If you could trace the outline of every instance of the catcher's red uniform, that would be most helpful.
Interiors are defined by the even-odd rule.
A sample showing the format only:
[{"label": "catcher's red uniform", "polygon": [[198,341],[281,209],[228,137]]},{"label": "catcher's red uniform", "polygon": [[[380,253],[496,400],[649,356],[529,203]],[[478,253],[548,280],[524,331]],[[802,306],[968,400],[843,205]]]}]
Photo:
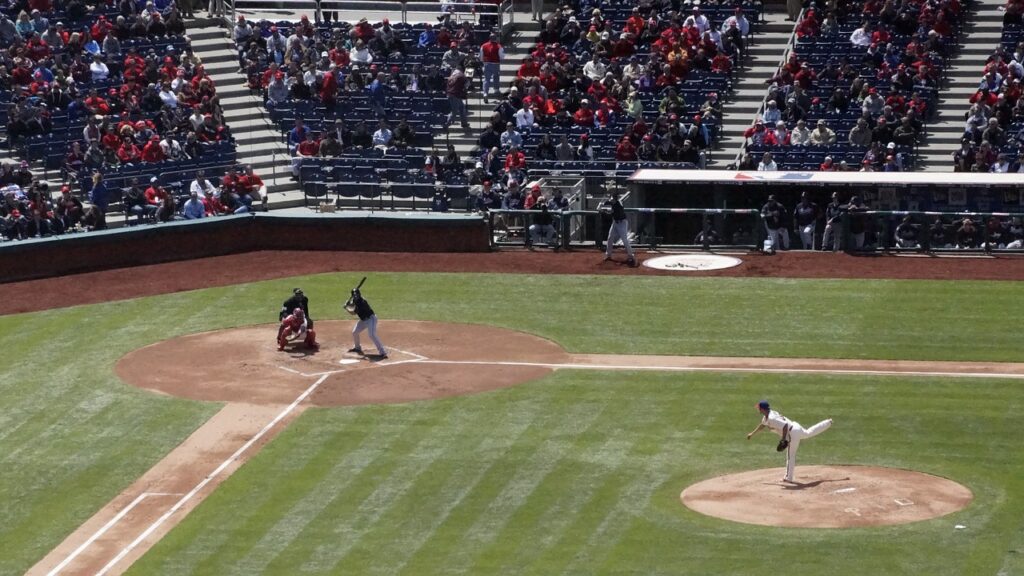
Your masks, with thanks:
[{"label": "catcher's red uniform", "polygon": [[296,308],[291,315],[287,316],[282,322],[278,338],[278,349],[283,350],[292,335],[305,333],[303,344],[308,347],[314,349],[318,349],[319,345],[316,341],[316,335],[314,330],[308,328],[306,318],[301,308]]}]

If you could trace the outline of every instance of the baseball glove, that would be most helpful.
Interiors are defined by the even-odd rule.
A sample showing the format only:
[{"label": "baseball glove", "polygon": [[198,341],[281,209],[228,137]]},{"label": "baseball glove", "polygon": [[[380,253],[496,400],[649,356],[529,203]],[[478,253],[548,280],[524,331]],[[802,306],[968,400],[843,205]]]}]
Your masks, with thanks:
[{"label": "baseball glove", "polygon": [[790,426],[786,425],[783,430],[783,434],[778,443],[776,448],[777,452],[781,452],[787,449],[790,443],[789,438],[789,427]]}]

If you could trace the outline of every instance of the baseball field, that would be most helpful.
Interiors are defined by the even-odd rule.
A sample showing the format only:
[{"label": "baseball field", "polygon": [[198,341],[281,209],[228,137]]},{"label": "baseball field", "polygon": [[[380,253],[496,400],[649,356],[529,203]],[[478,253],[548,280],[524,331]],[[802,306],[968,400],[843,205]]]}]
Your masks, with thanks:
[{"label": "baseball field", "polygon": [[[7,363],[0,382],[0,573],[235,574],[545,574],[762,574],[767,569],[840,575],[1024,575],[1024,450],[1018,417],[1024,410],[1024,379],[872,370],[870,361],[1020,363],[1023,284],[1018,281],[746,278],[598,275],[377,272],[355,269],[139,297],[130,291],[115,301],[0,316],[0,345]],[[739,523],[698,514],[679,501],[683,488],[723,475],[784,465],[770,435],[744,439],[760,420],[754,404],[762,398],[804,424],[834,418],[832,429],[800,446],[800,465],[861,465],[913,470],[953,480],[973,495],[965,508],[934,518],[900,525],[843,528],[786,528]],[[269,431],[237,458],[189,461],[200,481],[217,471],[216,482],[165,493],[138,481],[225,409],[225,402],[208,400],[230,384],[233,406],[283,391],[290,400],[274,403],[254,429]],[[356,385],[343,370],[351,320],[341,307],[352,284],[369,275],[363,293],[380,316],[380,333],[399,366],[367,365]],[[282,352],[282,371],[256,356],[271,358],[278,307],[296,286],[309,296],[312,317],[323,326],[322,351],[313,357]],[[552,361],[502,362],[502,353],[527,358],[548,344],[569,359],[637,357],[635,363],[588,367]],[[701,356],[749,358],[755,368],[729,371],[673,369],[665,358]],[[788,359],[847,359],[863,362],[864,370],[787,370]],[[467,359],[430,362],[429,344],[462,337]],[[192,396],[146,390],[146,374],[165,383],[176,374]],[[347,398],[348,385],[370,395],[377,381],[399,394],[379,402]],[[430,378],[438,398],[406,401],[401,389],[418,390],[417,373]],[[148,363],[132,367],[140,383],[123,380],[123,363],[147,350]],[[91,554],[109,538],[122,553],[119,564]],[[445,361],[472,394],[444,387]],[[142,493],[150,496],[133,512],[114,515]],[[523,341],[506,352],[503,333]],[[194,342],[185,354],[166,343]],[[758,359],[773,359],[772,369],[756,369]],[[274,428],[260,428],[275,414],[282,416]],[[408,335],[429,325],[419,341]],[[97,515],[113,501],[109,516]]]}]

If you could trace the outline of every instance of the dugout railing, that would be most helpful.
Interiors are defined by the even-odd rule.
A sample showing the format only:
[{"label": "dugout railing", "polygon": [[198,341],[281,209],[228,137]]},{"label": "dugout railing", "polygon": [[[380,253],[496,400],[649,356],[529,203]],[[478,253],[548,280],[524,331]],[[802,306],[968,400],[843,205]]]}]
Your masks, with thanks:
[{"label": "dugout railing", "polygon": [[[646,249],[669,248],[713,250],[726,249],[754,249],[762,245],[765,235],[759,211],[751,209],[645,208],[625,208],[630,224],[630,239],[633,245]],[[603,246],[611,221],[610,213],[602,210],[567,210],[551,212],[557,234],[556,244],[561,248]],[[534,223],[539,210],[512,210],[497,209],[486,212],[492,247],[530,246],[531,242],[530,226]]]},{"label": "dugout railing", "polygon": [[[978,212],[865,210],[844,212],[841,219],[842,250],[850,252],[920,252],[939,253],[952,252],[961,253],[982,252],[991,253],[1024,254],[1024,212]],[[902,236],[900,227],[908,217],[911,230],[915,235],[909,239]],[[862,219],[861,225],[855,225],[856,219]],[[965,231],[969,220],[971,231]]]}]

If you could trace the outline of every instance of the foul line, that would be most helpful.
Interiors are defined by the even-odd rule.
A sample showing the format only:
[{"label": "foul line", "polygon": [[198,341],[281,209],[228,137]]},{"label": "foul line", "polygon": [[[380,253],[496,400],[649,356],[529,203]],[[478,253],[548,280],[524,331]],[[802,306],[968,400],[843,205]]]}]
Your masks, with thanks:
[{"label": "foul line", "polygon": [[287,407],[235,452],[173,505],[170,509],[154,522],[99,571],[95,576],[103,576],[155,531],[172,515],[180,509],[217,476],[233,463],[246,451],[276,425],[287,416],[328,378],[329,374],[324,374],[303,392]]},{"label": "foul line", "polygon": [[947,377],[1024,379],[1024,374],[1000,373],[917,371],[804,368],[742,367],[724,366],[646,366],[603,364],[586,364],[498,361],[472,361],[434,360],[426,359],[417,362],[429,364],[476,365],[534,367],[557,369],[618,370],[643,371],[715,372],[803,373],[820,374],[869,375],[900,376],[924,376]]},{"label": "foul line", "polygon": [[158,497],[183,496],[179,493],[169,493],[145,492],[142,493],[89,538],[84,542],[59,564],[48,573],[47,576],[53,576],[57,574],[68,565],[94,542],[101,537],[111,528],[115,525],[145,499],[149,497]]}]

